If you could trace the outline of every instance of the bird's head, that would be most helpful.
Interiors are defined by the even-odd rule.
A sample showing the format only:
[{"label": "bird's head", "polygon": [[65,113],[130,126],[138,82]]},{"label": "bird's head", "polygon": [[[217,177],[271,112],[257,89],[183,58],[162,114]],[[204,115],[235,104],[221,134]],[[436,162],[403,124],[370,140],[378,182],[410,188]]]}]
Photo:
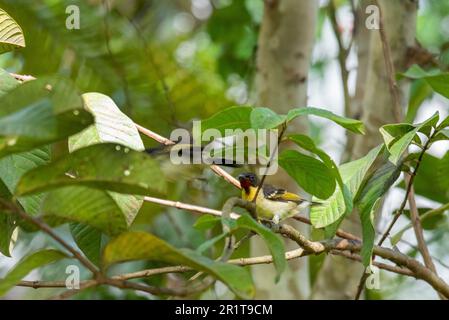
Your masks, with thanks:
[{"label": "bird's head", "polygon": [[248,191],[250,187],[257,187],[259,183],[259,180],[255,174],[251,173],[243,173],[238,176],[238,179],[242,188],[246,191]]}]

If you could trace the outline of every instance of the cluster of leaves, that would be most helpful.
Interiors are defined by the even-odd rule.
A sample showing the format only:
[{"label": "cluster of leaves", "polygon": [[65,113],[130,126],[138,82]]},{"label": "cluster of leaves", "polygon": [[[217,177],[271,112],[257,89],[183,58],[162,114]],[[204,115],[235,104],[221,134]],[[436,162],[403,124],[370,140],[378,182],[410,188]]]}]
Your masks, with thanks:
[{"label": "cluster of leaves", "polygon": [[[27,215],[37,216],[52,227],[69,223],[72,236],[78,246],[92,262],[106,271],[110,266],[121,262],[142,259],[189,266],[212,275],[227,284],[238,297],[250,298],[254,293],[251,277],[246,269],[232,265],[214,261],[192,250],[176,249],[161,239],[149,233],[127,231],[142,205],[142,195],[164,193],[166,185],[158,162],[142,152],[144,146],[133,121],[120,111],[111,98],[100,93],[87,93],[80,95],[77,88],[70,80],[63,77],[41,77],[37,80],[21,83],[4,70],[0,70],[1,81],[0,99],[2,103],[0,114],[0,186],[2,201],[17,202]],[[45,249],[26,256],[0,281],[0,294],[4,294],[32,270],[67,257],[61,251]],[[35,226],[20,219],[12,209],[2,205],[0,212],[0,252],[9,257],[13,231],[19,226],[25,231],[33,232],[37,230]],[[69,153],[52,154],[58,144],[66,140]],[[14,46],[7,46],[11,41],[5,37],[0,41],[6,44],[2,47],[9,50]],[[9,23],[23,36],[20,27],[10,18]],[[260,230],[244,222],[244,217],[240,223],[247,228]]]},{"label": "cluster of leaves", "polygon": [[[364,264],[369,266],[375,239],[374,217],[383,197],[399,178],[401,171],[412,171],[411,167],[415,166],[418,159],[422,153],[424,169],[434,174],[434,179],[424,173],[417,178],[417,193],[427,195],[433,199],[444,193],[444,197],[437,198],[439,202],[446,203],[448,186],[445,177],[441,172],[447,168],[447,156],[440,160],[424,152],[435,142],[448,139],[449,117],[439,122],[438,112],[424,122],[416,124],[404,123],[385,125],[379,129],[385,143],[375,148],[362,158],[337,166],[328,154],[316,146],[310,137],[300,134],[290,134],[284,139],[295,143],[303,152],[295,150],[284,150],[279,156],[279,164],[297,183],[301,188],[319,200],[323,205],[312,207],[310,214],[312,225],[318,229],[324,229],[326,237],[333,237],[342,220],[357,209],[363,228],[363,244],[362,255]],[[359,134],[364,134],[363,123],[357,120],[350,119],[336,115],[326,110],[312,107],[291,109],[287,115],[279,115],[267,108],[233,107],[218,113],[202,122],[202,129],[216,128],[225,134],[225,129],[277,129],[288,124],[298,116],[313,115],[328,119],[350,131]],[[441,85],[448,75],[444,74],[429,74],[414,66],[404,75],[410,78],[421,77],[434,91],[443,95],[447,94],[447,87]],[[410,144],[415,144],[421,148],[420,152],[407,155]],[[440,162],[437,166],[442,171],[433,171],[426,162]],[[428,189],[426,188],[433,181],[441,181]],[[435,193],[430,190],[440,187],[442,191]],[[426,182],[425,188],[420,186]]]},{"label": "cluster of leaves", "polygon": [[[225,96],[224,82],[217,76],[215,63],[210,57],[216,48],[210,45],[205,48],[197,48],[193,57],[195,62],[192,66],[180,63],[175,59],[176,53],[186,39],[186,35],[173,36],[167,39],[161,35],[160,15],[174,16],[178,13],[173,2],[158,1],[141,8],[141,1],[132,1],[128,5],[110,2],[108,11],[104,1],[65,0],[53,1],[1,0],[1,7],[17,20],[27,38],[27,48],[13,53],[17,58],[8,61],[23,61],[23,65],[18,65],[22,73],[31,74],[39,78],[48,74],[63,74],[70,78],[82,92],[92,91],[101,92],[113,98],[124,111],[145,126],[151,123],[154,130],[164,133],[173,125],[173,118],[182,123],[194,117],[206,117],[223,106],[231,105]],[[75,5],[81,10],[81,30],[69,30],[65,26],[67,16],[66,9],[69,5]],[[155,117],[165,121],[151,122]],[[35,57],[45,57],[45,63]],[[11,68],[18,68],[12,62]]]}]

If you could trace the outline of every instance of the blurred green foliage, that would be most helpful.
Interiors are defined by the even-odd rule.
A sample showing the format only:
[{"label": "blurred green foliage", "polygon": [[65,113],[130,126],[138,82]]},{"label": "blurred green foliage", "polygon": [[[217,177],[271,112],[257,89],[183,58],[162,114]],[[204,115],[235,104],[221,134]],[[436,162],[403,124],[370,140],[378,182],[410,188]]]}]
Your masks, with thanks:
[{"label": "blurred green foliage", "polygon": [[[243,84],[250,88],[255,71],[255,57],[258,35],[263,13],[263,0],[230,0],[212,1],[210,15],[201,18],[192,10],[193,2],[188,0],[158,1],[133,0],[121,1],[84,0],[0,0],[0,7],[8,12],[21,26],[25,35],[26,47],[0,56],[0,67],[10,72],[33,75],[38,78],[49,75],[58,75],[70,78],[76,85],[80,93],[95,91],[108,95],[133,121],[166,136],[176,127],[190,128],[192,119],[205,119],[240,100],[231,89]],[[197,217],[178,209],[144,203],[130,229],[137,231],[148,231],[177,247],[196,249],[207,240],[221,233],[220,224],[209,228],[193,228]],[[235,189],[201,166],[180,169],[166,168],[174,178],[168,181],[166,198],[220,209],[224,199],[236,194]],[[444,64],[449,65],[449,2],[438,0],[423,0],[418,19],[417,40],[433,53],[438,54]],[[447,156],[442,159],[426,154],[415,185],[417,194],[441,203],[448,202],[447,184],[441,181],[441,170],[447,167]],[[148,299],[147,295],[101,287],[82,292],[78,297],[84,299]],[[54,246],[53,242],[41,235],[21,232],[21,242],[15,250],[25,254],[40,247]],[[415,83],[407,121],[412,123],[422,102],[431,95],[428,87],[420,87]],[[178,285],[191,277],[194,272],[173,276],[157,276],[145,280],[149,285]],[[80,8],[81,30],[66,29],[66,9],[71,4]],[[315,56],[312,70],[321,79],[333,57],[323,53]],[[133,262],[112,268],[112,272],[126,272],[161,266],[157,263]],[[436,223],[427,226],[436,232],[431,243],[447,241],[447,223]],[[64,277],[65,262],[58,262],[58,268],[46,268],[42,273],[43,280]],[[326,9],[320,7],[316,42],[325,41]],[[27,291],[26,297],[44,298],[55,294],[55,290]],[[220,257],[223,240],[207,249],[207,256],[214,258]],[[249,257],[249,245],[245,242],[232,257]],[[370,293],[368,297],[377,298],[390,294],[394,296],[394,288]],[[12,191],[0,181],[0,195],[10,198]],[[312,134],[318,141],[322,132],[320,126],[312,124]],[[54,146],[53,158],[68,150],[65,146]],[[318,269],[322,262],[320,256],[310,262]],[[154,141],[144,137],[145,146],[155,145]],[[336,1],[338,7],[348,7],[347,1]],[[238,240],[247,233],[241,230],[235,234]],[[67,227],[63,225],[61,234],[70,234]],[[400,277],[394,277],[394,284],[401,283]],[[212,290],[205,295],[213,297],[217,294]],[[8,245],[0,243],[2,250]],[[0,265],[3,271],[9,267]],[[442,246],[436,246],[436,250],[441,250]]]}]

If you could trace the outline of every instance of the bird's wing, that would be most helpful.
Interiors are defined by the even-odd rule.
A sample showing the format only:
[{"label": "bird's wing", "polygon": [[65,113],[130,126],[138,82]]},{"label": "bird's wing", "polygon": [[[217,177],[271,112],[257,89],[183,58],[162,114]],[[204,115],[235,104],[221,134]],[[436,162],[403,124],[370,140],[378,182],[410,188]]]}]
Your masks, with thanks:
[{"label": "bird's wing", "polygon": [[278,188],[268,184],[263,186],[263,190],[262,190],[265,197],[266,198],[273,201],[280,201],[285,202],[290,201],[295,202],[299,204],[303,202],[305,200],[299,196],[293,193],[288,192],[284,189]]}]

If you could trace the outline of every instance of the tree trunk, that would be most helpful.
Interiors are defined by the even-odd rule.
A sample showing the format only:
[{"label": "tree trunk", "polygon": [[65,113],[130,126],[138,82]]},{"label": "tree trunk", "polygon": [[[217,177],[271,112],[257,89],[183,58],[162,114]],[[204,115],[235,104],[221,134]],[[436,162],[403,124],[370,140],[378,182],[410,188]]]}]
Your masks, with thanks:
[{"label": "tree trunk", "polygon": [[[357,159],[363,156],[370,150],[380,144],[382,140],[378,130],[382,125],[395,122],[393,100],[390,93],[388,77],[386,72],[385,61],[382,44],[378,30],[371,30],[365,29],[359,33],[371,34],[365,36],[370,38],[370,43],[359,45],[357,50],[364,50],[368,45],[369,51],[368,56],[362,51],[358,52],[358,57],[369,61],[359,60],[357,81],[362,83],[358,83],[354,106],[362,111],[362,120],[366,127],[366,135],[355,137],[351,159]],[[391,56],[396,72],[402,72],[407,67],[407,51],[414,43],[416,28],[417,1],[389,0],[378,0],[381,7],[386,34],[391,48]],[[327,257],[325,262],[317,278],[312,295],[313,299],[353,299],[357,290],[358,283],[363,271],[362,265],[338,257]],[[342,228],[357,235],[361,235],[361,228],[358,216],[354,213],[342,223]],[[401,106],[404,106],[406,86],[402,86]],[[361,28],[365,28],[365,21],[367,14],[361,23]],[[365,62],[368,66],[365,71]]]},{"label": "tree trunk", "polygon": [[[265,11],[259,36],[257,60],[256,88],[257,94],[257,105],[270,108],[279,113],[286,114],[292,107],[306,107],[308,74],[315,33],[318,5],[318,0],[265,0]],[[273,266],[265,266],[261,265],[253,267],[253,274],[257,289],[256,299],[298,299],[306,297],[309,291],[306,259],[300,259],[289,263],[290,269],[283,274],[280,282],[274,285],[275,274]],[[298,188],[282,170],[274,177],[267,177],[268,182],[294,190]],[[265,244],[258,239],[251,239],[251,255],[255,256],[268,253]],[[305,121],[301,122],[298,121],[288,127],[295,132],[305,132],[307,127]],[[297,246],[291,243],[286,243],[286,249]],[[299,228],[303,226],[295,225]]]},{"label": "tree trunk", "polygon": [[[366,135],[357,137],[353,151],[353,159],[357,159],[364,155],[370,150],[380,144],[382,140],[378,130],[382,125],[395,122],[394,111],[394,104],[389,89],[388,77],[386,73],[385,62],[382,46],[378,30],[372,30],[374,33],[371,38],[371,53],[369,61],[369,68],[367,76],[367,84],[363,101],[363,114],[362,119],[365,124],[367,130]],[[407,51],[414,46],[416,31],[417,1],[387,0],[381,0],[380,3],[384,21],[385,29],[391,49],[391,56],[396,72],[404,72],[408,63]],[[408,86],[404,84],[401,89],[401,106],[405,106],[405,93]]]},{"label": "tree trunk", "polygon": [[[356,82],[355,95],[352,97],[350,105],[350,112],[345,116],[356,119],[361,119],[363,111],[363,100],[367,83],[367,78],[371,44],[371,39],[372,31],[365,27],[366,11],[367,6],[374,4],[376,0],[361,0],[355,12],[354,38],[354,42],[357,55],[357,60],[358,64],[357,67]],[[342,156],[342,163],[350,161],[352,156],[352,149],[353,151],[356,136],[352,133],[347,133],[347,139],[344,152]]]}]

